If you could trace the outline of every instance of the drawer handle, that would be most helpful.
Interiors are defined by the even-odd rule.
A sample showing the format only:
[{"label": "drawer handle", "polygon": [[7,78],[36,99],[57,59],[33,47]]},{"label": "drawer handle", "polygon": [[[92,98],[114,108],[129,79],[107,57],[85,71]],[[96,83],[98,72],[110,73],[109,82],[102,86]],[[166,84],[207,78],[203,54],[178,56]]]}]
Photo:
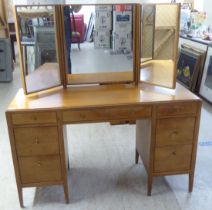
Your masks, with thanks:
[{"label": "drawer handle", "polygon": [[38,145],[39,144],[40,144],[38,137],[37,138],[36,136],[35,141],[34,143]]},{"label": "drawer handle", "polygon": [[81,113],[80,114],[80,118],[85,119],[86,117],[86,115]]},{"label": "drawer handle", "polygon": [[34,121],[37,121],[37,117],[35,115],[33,118]]},{"label": "drawer handle", "polygon": [[178,135],[180,133],[177,131],[173,131],[172,135],[173,134],[174,135]]},{"label": "drawer handle", "polygon": [[37,166],[41,167],[42,165],[42,163],[40,162],[35,163],[37,164]]},{"label": "drawer handle", "polygon": [[172,152],[172,155],[176,156],[176,152]]}]

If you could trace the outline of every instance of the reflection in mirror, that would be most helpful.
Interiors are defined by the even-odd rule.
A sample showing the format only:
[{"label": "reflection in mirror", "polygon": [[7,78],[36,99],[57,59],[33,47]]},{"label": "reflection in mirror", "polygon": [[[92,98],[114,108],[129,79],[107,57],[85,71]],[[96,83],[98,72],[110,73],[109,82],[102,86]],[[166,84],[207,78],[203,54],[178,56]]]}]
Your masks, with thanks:
[{"label": "reflection in mirror", "polygon": [[23,73],[25,78],[26,92],[30,93],[46,89],[57,86],[61,84],[59,66],[58,61],[56,36],[55,17],[55,10],[53,6],[18,6],[16,8],[17,16],[20,47],[21,56],[23,64]]},{"label": "reflection in mirror", "polygon": [[129,5],[68,5],[64,6],[64,22],[66,54],[66,60],[67,66],[66,71],[68,75],[68,84],[80,84],[99,83],[122,82],[133,82],[133,45],[132,41],[133,39],[132,35],[133,25],[133,6],[128,4]]},{"label": "reflection in mirror", "polygon": [[[143,14],[141,19],[142,23],[142,35],[145,37],[142,37],[141,69],[140,76],[141,81],[152,84],[170,88],[175,88],[176,76],[176,68],[178,44],[178,36],[179,14],[179,4],[159,4],[157,5],[149,5],[143,6]],[[151,37],[147,41],[147,37]],[[151,23],[148,25],[148,21]]]},{"label": "reflection in mirror", "polygon": [[153,58],[154,50],[154,45],[155,19],[155,5],[143,5],[142,8],[142,14],[141,12],[142,18],[141,24],[142,36],[142,43],[141,47],[142,47],[141,51],[142,59],[141,57],[141,62],[144,62]]}]

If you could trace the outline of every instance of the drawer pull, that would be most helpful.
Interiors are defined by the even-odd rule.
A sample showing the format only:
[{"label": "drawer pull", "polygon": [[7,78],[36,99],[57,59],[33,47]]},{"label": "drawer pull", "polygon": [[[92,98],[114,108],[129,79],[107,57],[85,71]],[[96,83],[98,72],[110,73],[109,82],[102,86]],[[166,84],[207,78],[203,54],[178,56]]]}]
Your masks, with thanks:
[{"label": "drawer pull", "polygon": [[38,162],[37,161],[37,166],[41,167],[42,165],[42,163]]},{"label": "drawer pull", "polygon": [[37,117],[35,115],[33,118],[34,121],[37,121]]},{"label": "drawer pull", "polygon": [[80,118],[85,119],[86,117],[86,115],[81,113],[80,114]]},{"label": "drawer pull", "polygon": [[35,139],[35,144],[37,144],[37,145],[41,143],[39,141],[37,136]]},{"label": "drawer pull", "polygon": [[176,152],[172,152],[172,155],[176,156]]},{"label": "drawer pull", "polygon": [[177,131],[173,131],[174,136],[175,135],[178,135],[180,133]]}]

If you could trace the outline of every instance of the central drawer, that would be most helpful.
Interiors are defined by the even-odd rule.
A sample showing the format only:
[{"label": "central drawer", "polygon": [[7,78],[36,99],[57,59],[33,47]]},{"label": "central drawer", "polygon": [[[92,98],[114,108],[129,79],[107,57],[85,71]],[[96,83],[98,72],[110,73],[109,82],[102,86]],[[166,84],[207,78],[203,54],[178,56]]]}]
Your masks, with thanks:
[{"label": "central drawer", "polygon": [[21,180],[22,184],[38,183],[45,182],[50,182],[59,181],[62,179],[61,170],[60,156],[35,156],[33,157],[20,157],[19,159],[19,163]]},{"label": "central drawer", "polygon": [[56,126],[52,126],[54,127],[39,127],[19,128],[14,128],[14,132],[15,138],[16,148],[18,156],[23,156],[44,155],[48,155],[59,154],[59,149],[58,130]]},{"label": "central drawer", "polygon": [[81,110],[71,111],[64,111],[63,114],[63,122],[73,122],[92,121],[103,121],[121,119],[135,119],[151,117],[151,107],[149,106],[144,106],[140,107],[134,107],[126,108],[128,107],[122,108],[116,108],[98,109],[94,109],[79,111]]}]

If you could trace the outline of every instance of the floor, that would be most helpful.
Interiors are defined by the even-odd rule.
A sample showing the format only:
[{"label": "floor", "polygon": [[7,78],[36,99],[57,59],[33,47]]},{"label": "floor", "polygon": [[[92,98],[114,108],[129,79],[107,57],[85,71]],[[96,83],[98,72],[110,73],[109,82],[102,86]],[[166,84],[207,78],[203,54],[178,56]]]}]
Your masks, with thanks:
[{"label": "floor", "polygon": [[[77,47],[77,44],[72,44],[71,60],[72,62],[72,74],[85,73],[91,73],[114,72],[119,72],[132,71],[133,69],[133,64],[132,53],[130,53],[124,54],[120,52],[116,52],[110,49],[95,49],[94,47],[94,43],[91,43],[85,42],[80,45],[80,51]],[[83,62],[79,62],[79,58],[83,58]]]},{"label": "floor", "polygon": [[[135,151],[135,126],[131,125],[111,126],[105,123],[68,126],[70,161],[71,167],[69,173],[70,204],[65,204],[63,192],[61,186],[24,189],[24,202],[27,209],[52,210],[64,209],[75,210],[154,210],[198,210],[202,209],[207,210],[212,210],[212,184],[211,180],[212,174],[212,106],[204,102],[202,112],[199,140],[197,161],[195,177],[194,189],[193,193],[188,193],[188,178],[186,175],[155,178],[151,197],[147,197],[146,190],[147,177],[142,163],[135,165],[134,161]],[[0,210],[15,210],[20,209],[19,205],[9,141],[5,117],[4,113],[9,103],[21,85],[20,80],[19,69],[17,65],[14,74],[14,79],[12,83],[0,83],[0,178]]]}]

